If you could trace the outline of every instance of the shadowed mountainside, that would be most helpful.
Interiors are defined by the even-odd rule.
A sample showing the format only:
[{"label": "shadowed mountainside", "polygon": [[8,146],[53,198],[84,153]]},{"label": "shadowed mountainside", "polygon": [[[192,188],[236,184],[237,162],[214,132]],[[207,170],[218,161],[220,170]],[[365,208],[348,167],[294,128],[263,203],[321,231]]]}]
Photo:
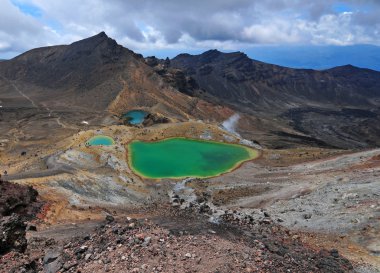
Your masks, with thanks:
[{"label": "shadowed mountainside", "polygon": [[[2,76],[2,84],[6,85],[10,83],[14,85],[38,104],[44,101],[54,101],[53,105],[65,107],[69,104],[73,107],[88,107],[94,110],[103,110],[118,93],[122,87],[121,83],[117,79],[117,73],[125,67],[127,63],[131,66],[136,65],[138,56],[119,45],[113,40],[108,38],[104,32],[95,36],[72,44],[67,46],[56,46],[33,49],[9,61],[2,62],[0,66],[0,72]],[[14,92],[14,86],[8,86],[9,96]]]},{"label": "shadowed mountainside", "polygon": [[211,50],[199,55],[180,54],[169,62],[172,67],[182,69],[188,75],[195,79],[202,89],[228,103],[246,107],[252,110],[275,106],[279,110],[296,106],[315,105],[315,104],[348,106],[355,107],[361,106],[370,107],[376,107],[380,105],[380,72],[348,66],[338,67],[323,71],[299,69],[293,69],[264,63],[250,59],[243,53],[223,53],[216,50]]},{"label": "shadowed mountainside", "polygon": [[241,52],[229,53],[223,53],[216,50],[211,50],[199,55],[180,54],[170,61],[170,67],[184,72],[185,76],[193,78],[203,92],[197,93],[207,100],[225,104],[241,112],[254,115],[261,118],[279,120],[285,126],[293,129],[298,133],[278,132],[278,136],[286,134],[292,138],[309,138],[314,144],[319,145],[323,144],[341,148],[357,148],[379,145],[380,128],[379,124],[380,86],[380,72],[354,67],[349,65],[321,71],[302,69],[294,69],[272,65],[253,60]]},{"label": "shadowed mountainside", "polygon": [[[71,44],[33,49],[15,58],[0,63],[0,124],[4,130],[2,137],[9,138],[12,134],[25,138],[35,130],[34,139],[41,130],[77,130],[82,120],[87,120],[93,125],[115,124],[117,120],[111,117],[133,108],[141,108],[168,118],[173,121],[193,119],[219,123],[237,111],[241,116],[237,130],[245,138],[257,141],[266,147],[315,146],[347,148],[362,148],[380,145],[379,107],[380,103],[380,72],[348,66],[338,67],[323,71],[287,68],[252,60],[242,53],[223,53],[216,50],[211,50],[199,55],[181,54],[171,60],[160,60],[153,57],[145,58],[123,47],[102,32],[97,35]],[[10,120],[16,118],[20,122],[17,133]]]},{"label": "shadowed mountainside", "polygon": [[[119,122],[118,116],[122,113],[134,109],[143,108],[149,112],[156,113],[173,121],[181,121],[191,119],[206,119],[221,122],[234,112],[226,107],[218,107],[195,97],[188,96],[178,91],[163,81],[161,77],[149,66],[145,62],[143,57],[119,45],[102,32],[94,36],[68,45],[45,47],[31,50],[11,60],[0,62],[0,125],[2,129],[0,133],[0,140],[10,147],[14,144],[19,145],[21,141],[27,141],[31,145],[39,145],[47,139],[47,143],[54,143],[58,140],[69,135],[85,126],[82,121],[91,126],[111,125]],[[5,148],[2,143],[0,150]]]},{"label": "shadowed mountainside", "polygon": [[2,62],[0,66],[0,94],[5,108],[12,105],[12,100],[22,100],[21,105],[26,106],[39,107],[43,105],[53,108],[73,109],[77,108],[94,111],[102,111],[109,110],[114,113],[120,113],[131,107],[156,107],[163,112],[180,117],[188,117],[194,111],[196,116],[199,109],[194,107],[198,100],[184,95],[171,89],[168,85],[163,85],[160,78],[145,62],[142,56],[134,53],[118,44],[103,32],[94,36],[68,45],[39,48],[29,51],[11,60]]}]

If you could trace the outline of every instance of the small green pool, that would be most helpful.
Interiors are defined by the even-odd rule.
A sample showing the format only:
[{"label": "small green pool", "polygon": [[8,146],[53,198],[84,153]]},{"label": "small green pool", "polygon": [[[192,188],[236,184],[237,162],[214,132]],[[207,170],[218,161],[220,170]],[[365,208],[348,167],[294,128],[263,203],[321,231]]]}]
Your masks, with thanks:
[{"label": "small green pool", "polygon": [[102,146],[100,145],[107,146],[114,145],[115,143],[115,142],[111,137],[103,135],[97,135],[95,136],[90,138],[86,143],[86,145],[91,146]]},{"label": "small green pool", "polygon": [[172,138],[154,142],[133,141],[128,146],[128,155],[129,163],[133,171],[143,177],[150,178],[173,178],[196,177],[202,178],[216,176],[232,170],[245,161],[253,159],[258,156],[258,152],[250,148],[244,146],[210,141],[197,140],[182,138]]}]

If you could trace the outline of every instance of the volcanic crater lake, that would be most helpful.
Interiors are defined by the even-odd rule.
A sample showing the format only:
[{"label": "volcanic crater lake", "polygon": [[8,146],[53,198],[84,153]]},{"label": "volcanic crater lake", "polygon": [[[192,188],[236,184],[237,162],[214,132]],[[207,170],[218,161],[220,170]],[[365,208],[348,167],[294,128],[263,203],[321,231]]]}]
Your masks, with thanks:
[{"label": "volcanic crater lake", "polygon": [[159,178],[173,178],[196,177],[203,178],[216,176],[232,170],[244,162],[258,157],[258,152],[250,148],[241,145],[231,144],[227,144],[219,142],[189,139],[185,138],[170,138],[154,142],[132,141],[128,146],[128,156],[129,164],[133,171],[142,177],[158,179]]},{"label": "volcanic crater lake", "polygon": [[132,110],[128,112],[123,114],[122,117],[128,120],[128,123],[131,124],[135,125],[137,124],[141,124],[144,120],[148,114],[149,113],[142,110]]},{"label": "volcanic crater lake", "polygon": [[86,145],[91,146],[102,146],[100,145],[107,146],[114,145],[115,143],[115,142],[111,137],[103,135],[98,135],[91,137],[86,143]]}]

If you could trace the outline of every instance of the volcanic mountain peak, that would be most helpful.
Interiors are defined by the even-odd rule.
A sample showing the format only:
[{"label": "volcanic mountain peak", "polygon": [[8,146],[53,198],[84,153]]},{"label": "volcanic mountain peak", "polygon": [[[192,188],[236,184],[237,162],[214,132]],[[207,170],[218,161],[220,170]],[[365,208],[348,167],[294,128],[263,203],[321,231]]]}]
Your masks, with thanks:
[{"label": "volcanic mountain peak", "polygon": [[86,41],[103,40],[108,40],[106,39],[114,40],[108,36],[104,31],[102,31],[97,34],[86,38],[75,42],[73,43],[80,43]]},{"label": "volcanic mountain peak", "polygon": [[72,43],[70,46],[73,50],[83,51],[94,50],[98,47],[99,47],[104,50],[111,50],[117,48],[122,48],[122,46],[118,45],[116,41],[113,39],[107,36],[107,34],[103,31],[98,34],[88,38]]},{"label": "volcanic mountain peak", "polygon": [[182,63],[186,65],[195,66],[202,65],[206,65],[210,63],[217,63],[223,66],[224,65],[232,63],[237,61],[241,61],[250,63],[254,61],[248,57],[245,53],[239,51],[235,52],[231,52],[225,53],[220,51],[216,49],[212,49],[197,55],[184,54],[180,54],[173,58],[173,63]]},{"label": "volcanic mountain peak", "polygon": [[365,68],[361,68],[350,64],[347,64],[345,65],[334,67],[326,70],[324,71],[329,71],[331,72],[348,74],[357,73],[371,73],[375,75],[380,73],[377,71]]},{"label": "volcanic mountain peak", "polygon": [[195,57],[206,56],[210,56],[214,55],[216,56],[221,54],[224,53],[216,49],[211,49],[199,54],[180,53],[173,59],[178,58]]},{"label": "volcanic mountain peak", "polygon": [[69,45],[52,46],[33,49],[18,56],[10,61],[27,63],[31,66],[41,65],[42,64],[51,66],[52,65],[56,66],[59,65],[71,63],[76,63],[75,67],[79,61],[83,63],[82,57],[86,59],[86,63],[92,63],[96,62],[98,63],[103,60],[110,61],[115,61],[122,53],[127,52],[132,53],[132,52],[118,44],[115,40],[108,37],[105,32],[100,32],[100,33],[91,37],[77,41]]},{"label": "volcanic mountain peak", "polygon": [[245,57],[249,58],[245,53],[240,51],[228,52],[223,52],[216,49],[213,49],[206,51],[199,55],[206,56],[211,54],[219,56],[225,56],[223,57],[230,56],[247,56]]},{"label": "volcanic mountain peak", "polygon": [[216,49],[212,49],[207,51],[206,51],[201,54],[200,53],[200,57],[209,58],[214,58],[218,57],[222,54],[224,54]]},{"label": "volcanic mountain peak", "polygon": [[217,49],[211,49],[202,53],[193,55],[191,54],[186,53],[182,53],[176,56],[175,58],[180,57],[212,57],[217,57],[221,56],[225,57],[230,56],[245,56],[248,58],[249,58],[245,53],[240,51],[230,52],[224,52],[220,51]]},{"label": "volcanic mountain peak", "polygon": [[120,80],[120,75],[129,67],[132,71],[142,66],[138,55],[120,45],[102,32],[94,36],[66,45],[38,48],[27,52],[9,61],[1,62],[0,69],[1,80],[5,85],[9,86],[9,90],[14,90],[13,84],[28,96],[37,101],[50,101],[50,107],[53,100],[55,104],[76,106],[77,105],[89,107],[93,109],[105,109],[121,90],[123,85]]},{"label": "volcanic mountain peak", "polygon": [[[69,45],[63,45],[39,48],[31,50],[9,61],[4,62],[4,66],[0,67],[0,71],[7,79],[33,83],[39,86],[43,86],[55,89],[64,85],[68,87],[68,89],[78,85],[87,85],[86,89],[100,83],[99,78],[104,78],[104,74],[112,74],[111,70],[118,70],[125,66],[125,64],[131,60],[138,58],[138,55],[120,45],[114,40],[110,38],[103,32],[96,35],[73,43]],[[95,74],[101,74],[96,77]]]}]

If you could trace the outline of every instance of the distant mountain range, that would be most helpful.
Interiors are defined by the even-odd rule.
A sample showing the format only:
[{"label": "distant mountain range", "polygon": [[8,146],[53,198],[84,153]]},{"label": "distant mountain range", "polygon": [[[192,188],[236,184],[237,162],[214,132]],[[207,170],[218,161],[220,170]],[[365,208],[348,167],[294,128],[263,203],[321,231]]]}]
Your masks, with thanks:
[{"label": "distant mountain range", "polygon": [[[294,68],[315,69],[319,70],[332,68],[338,66],[349,65],[380,71],[380,46],[366,45],[338,46],[285,46],[259,46],[248,48],[242,48],[241,51],[245,52],[250,58],[272,64]],[[167,57],[172,58],[187,51],[179,49],[177,50],[142,51],[140,52],[145,56],[149,56],[154,55],[159,58],[163,59]],[[201,54],[203,50],[193,50],[186,53],[193,54],[191,55]],[[228,53],[233,51],[222,51]]]},{"label": "distant mountain range", "polygon": [[251,110],[264,109],[274,106],[278,109],[286,109],[288,103],[295,105],[304,105],[322,103],[326,105],[356,106],[365,105],[377,106],[378,102],[371,99],[380,97],[380,73],[367,69],[362,69],[349,65],[342,66],[322,71],[303,69],[295,69],[269,64],[252,59],[242,52],[225,53],[215,50],[210,50],[198,55],[181,54],[171,60],[170,65],[183,71],[196,80],[200,87],[212,95],[221,99],[230,104],[236,104],[240,107],[246,107]]},{"label": "distant mountain range", "polygon": [[327,69],[333,67],[351,64],[351,65],[363,68],[367,68],[380,71],[380,47],[371,45],[353,45],[351,46],[277,46],[269,47],[271,46],[250,48],[245,51],[249,57],[258,60],[269,63],[295,68]]},{"label": "distant mountain range", "polygon": [[200,120],[207,122],[220,123],[235,112],[241,115],[237,130],[243,137],[260,142],[263,146],[275,148],[308,145],[341,148],[358,148],[380,146],[380,72],[347,65],[321,71],[306,69],[295,69],[274,65],[251,59],[246,54],[239,52],[225,53],[215,50],[210,50],[198,55],[181,54],[172,59],[145,58],[121,46],[103,32],[91,37],[68,45],[39,48],[27,52],[11,60],[0,62],[0,100],[4,109],[0,113],[0,120],[10,120],[11,114],[34,109],[41,111],[73,111],[82,113],[97,111],[99,117],[112,114],[119,115],[129,109],[140,108],[168,117],[171,121]]},{"label": "distant mountain range", "polygon": [[[259,46],[242,49],[250,58],[271,64],[293,68],[322,70],[332,68],[338,66],[348,65],[380,71],[380,46],[368,45],[334,46],[285,46]],[[163,59],[167,57],[172,58],[187,50],[163,50],[156,51],[137,51],[146,56],[155,56]],[[187,52],[191,54],[199,54],[203,52],[202,50],[193,50]],[[1,62],[7,59],[0,59]],[[224,51],[228,53],[232,51]]]}]

